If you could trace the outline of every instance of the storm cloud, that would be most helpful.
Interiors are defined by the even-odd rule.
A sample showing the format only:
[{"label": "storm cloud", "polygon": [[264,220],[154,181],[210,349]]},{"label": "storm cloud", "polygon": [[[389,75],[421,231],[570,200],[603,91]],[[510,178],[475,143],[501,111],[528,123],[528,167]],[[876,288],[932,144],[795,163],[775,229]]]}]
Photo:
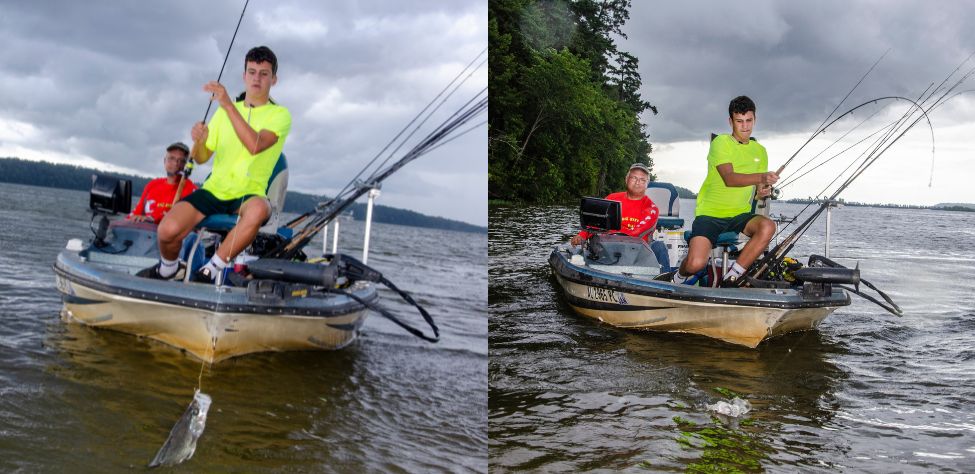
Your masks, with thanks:
[{"label": "storm cloud", "polygon": [[[216,78],[242,8],[243,1],[169,2],[52,1],[48,2],[3,2],[0,18],[6,52],[0,72],[0,154],[159,175],[165,145],[177,140],[189,142],[190,125],[202,119],[209,100],[201,85]],[[482,0],[430,2],[320,2],[297,0],[269,2],[257,0],[250,2],[221,81],[233,95],[242,90],[243,56],[251,46],[269,45],[279,57],[278,84],[271,90],[272,99],[290,109],[294,123],[285,148],[292,169],[289,189],[318,194],[335,193],[487,45],[487,7]],[[409,165],[385,182],[380,203],[486,226],[486,125]],[[487,72],[484,66],[455,94],[454,108],[486,86]],[[448,102],[440,119],[453,110]]]},{"label": "storm cloud", "polygon": [[[889,95],[916,97],[931,85],[936,86],[975,51],[975,7],[970,2],[868,1],[785,2],[768,0],[744,2],[701,1],[683,2],[634,2],[624,31],[628,38],[618,40],[619,48],[639,57],[643,98],[658,108],[659,115],[643,114],[654,148],[655,168],[663,178],[695,190],[703,180],[705,169],[703,162],[710,133],[728,133],[727,110],[729,99],[744,94],[756,100],[758,117],[754,135],[770,149],[770,167],[779,166],[826,117],[878,58],[884,58],[840,109],[845,110],[868,99]],[[931,116],[938,147],[933,187],[927,189],[931,142],[928,130],[913,132],[891,149],[889,157],[853,188],[846,198],[874,202],[933,203],[951,201],[975,202],[975,193],[959,176],[971,178],[974,167],[970,164],[970,136],[975,130],[975,94],[960,94]],[[975,61],[969,60],[962,70],[975,68]],[[816,193],[811,186],[798,196]],[[960,89],[975,89],[971,80]]]}]

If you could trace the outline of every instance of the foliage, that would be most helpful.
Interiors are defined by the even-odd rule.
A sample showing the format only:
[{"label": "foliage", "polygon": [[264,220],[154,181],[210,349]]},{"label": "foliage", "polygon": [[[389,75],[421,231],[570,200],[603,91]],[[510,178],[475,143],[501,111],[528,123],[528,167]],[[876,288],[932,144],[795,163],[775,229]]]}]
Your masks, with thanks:
[{"label": "foliage", "polygon": [[[91,189],[91,176],[96,173],[105,174],[132,181],[133,197],[136,201],[149,179],[144,177],[114,173],[106,173],[100,170],[69,165],[30,161],[14,158],[0,158],[0,182],[6,182],[36,186],[87,191]],[[392,224],[470,232],[486,233],[486,228],[477,226],[454,220],[424,215],[416,212],[379,205],[374,205],[373,221]],[[288,190],[285,202],[284,212],[301,213],[314,209],[316,204],[324,200],[324,196],[317,196]],[[357,203],[350,207],[356,220],[365,220],[366,207],[365,203]]]},{"label": "foliage", "polygon": [[613,37],[625,37],[621,28],[629,16],[630,0],[491,0],[489,4],[489,83],[490,93],[489,124],[489,194],[491,199],[532,203],[564,202],[582,195],[604,195],[620,189],[630,164],[639,161],[652,165],[646,131],[638,115],[648,109],[655,113],[657,109],[639,97],[640,78],[637,58],[617,49]]}]

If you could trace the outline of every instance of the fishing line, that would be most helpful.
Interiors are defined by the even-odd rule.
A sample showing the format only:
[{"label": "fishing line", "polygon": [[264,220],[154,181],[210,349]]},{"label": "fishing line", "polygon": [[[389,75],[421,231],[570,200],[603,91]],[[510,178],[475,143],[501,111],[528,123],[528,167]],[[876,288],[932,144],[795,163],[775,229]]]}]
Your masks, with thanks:
[{"label": "fishing line", "polygon": [[[845,101],[858,87],[887,54],[891,49],[887,49],[857,82],[853,87],[824,119],[811,135],[793,154],[784,164],[779,167],[777,174],[782,172],[787,165],[799,154],[806,145],[812,141],[815,137],[824,132],[829,125],[823,126]],[[836,121],[834,120],[830,125]]]},{"label": "fishing line", "polygon": [[[394,150],[390,152],[386,159],[377,166],[377,169],[385,165],[406,143],[433,115],[468,79],[488,61],[486,57],[482,62],[477,65],[461,82],[457,84],[451,92],[441,100],[439,104],[418,124],[414,128],[412,132],[404,138],[400,144]],[[453,113],[448,119],[453,118],[460,110]],[[472,99],[468,101],[468,104],[473,100]],[[486,88],[481,92],[486,92]]]},{"label": "fishing line", "polygon": [[[933,138],[933,127],[925,109],[915,101],[911,101],[914,106],[908,109],[897,122],[895,126],[878,141],[876,146],[849,178],[841,184],[828,200],[821,204],[819,208],[790,235],[754,264],[748,270],[735,284],[739,287],[745,284],[749,278],[755,278],[760,276],[769,268],[772,261],[781,259],[784,255],[794,247],[796,241],[806,232],[813,222],[831,203],[844,190],[908,131],[923,118],[927,119]],[[945,91],[939,99],[935,101],[935,105],[957,87],[975,71],[974,67],[968,74]],[[916,108],[920,115],[901,130],[900,128],[915,112]],[[933,91],[922,103],[927,101],[935,95]]]},{"label": "fishing line", "polygon": [[[336,194],[339,195],[349,190],[350,186],[381,156],[385,153],[387,149],[399,140],[403,133],[410,129],[411,126],[426,113],[429,108],[463,76],[466,71],[486,53],[487,48],[485,48],[473,59],[418,113],[399,132],[351,179],[349,183]],[[444,101],[457,90],[456,86],[444,100]],[[436,108],[426,115],[428,119],[436,110]],[[481,62],[471,73],[471,75],[484,63]],[[470,77],[469,74],[457,87],[458,87]],[[404,144],[409,137],[403,139]],[[422,122],[414,130],[418,129]],[[439,108],[442,103],[436,107]]]},{"label": "fishing line", "polygon": [[[803,177],[836,159],[876,135],[893,126],[895,122],[892,122],[875,131],[835,154],[821,163],[794,177],[790,175],[789,180],[785,183],[776,187],[781,190],[785,188]],[[797,172],[803,168],[800,168],[795,171]]]},{"label": "fishing line", "polygon": [[[217,82],[220,82],[223,73],[238,32],[247,7],[249,3],[249,0],[245,0],[245,4],[242,10],[237,24],[223,61],[220,71],[218,75]],[[211,97],[204,116],[202,122],[205,123],[213,102]]]},{"label": "fishing line", "polygon": [[[874,117],[886,108],[886,106],[877,110],[838,138],[822,150],[793,171],[793,175],[801,171],[828,150],[841,141],[868,121]],[[827,163],[852,147],[850,147],[838,153],[807,171],[794,178],[790,176],[789,182],[777,185],[776,187],[781,190],[793,182],[804,176],[810,172]],[[872,133],[870,136],[874,135],[880,131]],[[858,144],[866,139],[856,142]]]},{"label": "fishing line", "polygon": [[[186,179],[190,176],[194,167],[194,157],[192,154],[197,152],[198,145],[194,140],[194,143],[184,167],[180,173],[180,178],[176,193],[172,203],[173,207],[180,200]],[[229,45],[218,76],[217,80],[218,84],[222,78],[223,73],[238,32],[248,4],[250,0],[246,0],[243,7],[231,41]],[[211,95],[203,119],[201,123],[205,124],[213,102],[213,95]]]},{"label": "fishing line", "polygon": [[198,384],[197,389],[202,392],[202,376],[206,365],[206,361],[211,359],[215,351],[216,337],[212,337],[210,342],[212,343],[207,347],[207,351],[206,356],[202,362],[198,377]]},{"label": "fishing line", "polygon": [[[487,52],[486,47],[460,71],[410,122],[399,131],[395,137],[391,140],[331,199],[326,202],[288,222],[287,227],[294,229],[309,216],[319,214],[298,233],[291,240],[303,237],[306,231],[311,231],[313,235],[320,231],[334,216],[338,212],[348,206],[349,202],[340,206],[339,211],[327,213],[322,210],[353,195],[363,187],[363,183],[357,179],[370,168],[381,155],[391,146],[419,119],[426,113],[426,117],[396,149],[399,150],[408,140],[433,114],[465,82],[486,62],[486,58],[482,61],[471,71],[471,67]],[[436,108],[427,113],[425,112],[459,80],[469,69],[470,72],[441,102]],[[365,182],[372,183],[385,178],[377,178],[381,168],[395,153],[395,149],[377,168]],[[465,107],[487,90],[486,88],[465,103]],[[439,127],[443,127],[451,118],[447,118]],[[414,159],[423,153],[418,153],[407,161]],[[273,252],[281,251],[280,245]],[[486,98],[483,105],[486,109]],[[456,111],[451,117],[457,116]],[[420,145],[410,151],[415,151]],[[401,165],[392,169],[398,169]]]},{"label": "fishing line", "polygon": [[290,239],[281,243],[264,257],[281,258],[291,258],[339,213],[352,204],[356,198],[364,194],[373,186],[410,162],[430,151],[433,146],[447,138],[459,128],[487,110],[488,98],[484,97],[486,88],[469,101],[457,112],[443,122],[396,162],[383,169],[377,170],[370,176],[367,183],[353,182],[355,186],[341,196],[337,196],[315,211],[317,215],[294,236]]}]

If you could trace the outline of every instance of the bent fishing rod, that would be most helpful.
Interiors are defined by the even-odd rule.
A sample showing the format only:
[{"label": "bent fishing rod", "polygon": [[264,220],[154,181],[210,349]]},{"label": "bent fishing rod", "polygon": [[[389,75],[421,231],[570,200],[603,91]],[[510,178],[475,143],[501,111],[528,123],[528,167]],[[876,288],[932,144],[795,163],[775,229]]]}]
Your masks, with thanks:
[{"label": "bent fishing rod", "polygon": [[[194,161],[198,156],[200,143],[194,141],[191,151],[191,156],[189,156],[183,169],[180,173],[180,178],[172,205],[174,206],[180,199],[185,183],[187,177],[191,175],[194,165]],[[217,78],[217,82],[220,82],[227,62],[248,5],[250,0],[246,0],[243,7],[230,43]],[[209,101],[203,118],[201,122],[205,124],[213,102],[212,97]]]},{"label": "bent fishing rod", "polygon": [[342,195],[325,202],[311,214],[294,219],[288,226],[293,228],[305,218],[312,219],[291,238],[282,242],[268,253],[265,258],[291,259],[297,256],[299,251],[336,216],[350,206],[360,197],[376,187],[384,180],[410,162],[448,142],[453,140],[481,125],[481,122],[463,131],[457,132],[460,128],[487,110],[487,89],[485,88],[416,145],[398,160],[384,168],[378,170],[364,180],[355,180],[348,186],[348,190]]},{"label": "bent fishing rod", "polygon": [[[380,184],[384,180],[411,161],[477,128],[483,121],[463,131],[457,130],[487,110],[487,87],[483,89],[447,118],[416,145],[391,165],[386,165],[394,156],[421,128],[433,115],[487,60],[480,58],[487,53],[485,48],[469,63],[403,128],[333,198],[320,203],[313,209],[289,221],[286,226],[294,230],[305,221],[309,221],[293,237],[282,242],[268,253],[266,257],[292,259],[319,232],[339,214],[353,204],[355,200]],[[400,142],[366,179],[358,179],[396,142]],[[400,138],[408,131],[406,138]]]},{"label": "bent fishing rod", "polygon": [[[851,109],[827,124],[827,122],[839,108],[852,94],[888,53],[891,49],[887,49],[864,74],[844,97],[824,119],[805,142],[777,169],[776,174],[781,174],[784,170],[814,138],[825,132],[827,128],[838,122],[843,117],[862,107],[881,100],[896,99],[910,100],[905,97],[889,96],[873,99]],[[919,100],[923,102],[932,97],[947,84],[948,80],[953,76],[971,59],[975,56],[975,51],[961,62],[932,90],[933,83],[919,95]],[[968,71],[951,89],[955,89],[962,82],[971,75],[973,71]],[[933,127],[928,119],[929,128],[932,136],[932,156],[934,153],[934,136]],[[939,103],[931,109],[943,103],[948,93],[947,90],[939,99]],[[760,207],[765,207],[768,197],[760,201]],[[923,100],[921,99],[930,91],[930,95]]]},{"label": "bent fishing rod", "polygon": [[[482,60],[475,68],[474,64],[488,51],[486,47],[470,62],[419,112],[354,176],[336,195],[333,199],[319,203],[316,207],[289,221],[286,226],[293,229],[303,221],[313,215],[319,212],[328,205],[338,200],[357,185],[359,177],[364,173],[394,144],[399,141],[401,136],[413,126],[415,122],[425,115],[421,122],[415,126],[408,136],[402,139],[400,145],[395,148],[377,168],[386,164],[395,154],[422,126],[457,90],[467,80],[483,65],[486,59]],[[454,85],[467,72],[466,78]],[[431,110],[429,109],[440,99],[439,104]]]},{"label": "bent fishing rod", "polygon": [[[745,285],[750,278],[758,278],[767,270],[773,261],[779,260],[794,247],[795,243],[798,239],[836,198],[892,146],[918,123],[924,117],[931,127],[929,112],[943,104],[947,98],[954,97],[952,93],[975,73],[975,68],[968,71],[950,87],[945,88],[944,83],[961,68],[960,64],[942,83],[925,97],[923,93],[919,101],[911,101],[912,105],[883,137],[877,141],[876,145],[860,165],[811,216],[798,226],[796,230],[750,267],[746,273],[733,284],[738,287]],[[942,92],[926,110],[922,105],[936,96],[938,92]],[[913,121],[909,120],[918,110],[920,114]]]}]

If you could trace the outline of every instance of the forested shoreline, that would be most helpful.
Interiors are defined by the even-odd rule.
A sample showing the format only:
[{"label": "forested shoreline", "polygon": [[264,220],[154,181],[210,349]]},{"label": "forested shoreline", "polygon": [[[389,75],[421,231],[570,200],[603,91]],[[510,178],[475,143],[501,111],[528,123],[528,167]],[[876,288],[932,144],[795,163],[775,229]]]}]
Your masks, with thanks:
[{"label": "forested shoreline", "polygon": [[[108,173],[95,169],[62,164],[26,160],[8,157],[0,159],[0,182],[85,191],[89,191],[91,186],[91,175],[96,173],[109,175],[132,181],[134,199],[138,198],[149,179],[145,177],[115,173]],[[378,222],[419,227],[482,233],[486,232],[487,228],[449,219],[426,215],[412,211],[380,205],[375,205],[373,212],[373,220]],[[304,213],[314,208],[325,197],[292,191],[288,191],[284,211],[294,213]],[[355,203],[351,207],[355,220],[365,220],[365,203]]]},{"label": "forested shoreline", "polygon": [[630,164],[642,161],[652,168],[651,149],[646,128],[639,120],[640,113],[649,110],[656,114],[657,109],[641,97],[637,57],[617,48],[613,37],[626,37],[621,28],[629,18],[630,0],[549,0],[491,0],[489,4],[489,199],[499,201],[542,204],[568,202],[580,196],[601,196],[620,189]]}]

